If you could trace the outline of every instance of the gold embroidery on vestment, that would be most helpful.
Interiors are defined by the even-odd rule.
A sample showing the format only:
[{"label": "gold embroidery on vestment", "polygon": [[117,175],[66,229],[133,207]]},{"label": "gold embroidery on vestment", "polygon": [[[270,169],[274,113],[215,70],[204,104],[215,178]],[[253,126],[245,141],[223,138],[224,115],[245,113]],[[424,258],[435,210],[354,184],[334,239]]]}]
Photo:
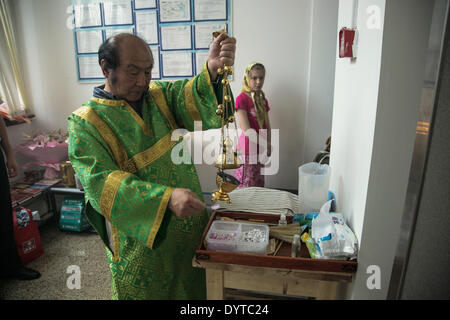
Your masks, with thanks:
[{"label": "gold embroidery on vestment", "polygon": [[139,125],[143,131],[146,136],[149,136],[150,134],[150,130],[143,120],[132,107],[128,103],[124,101],[125,106],[128,111],[129,111],[131,115],[134,119]]},{"label": "gold embroidery on vestment", "polygon": [[134,173],[150,164],[162,156],[178,143],[178,141],[171,141],[172,132],[169,133],[161,139],[156,142],[152,147],[142,152],[137,154],[130,159],[129,160],[126,151],[116,136],[105,122],[98,115],[92,108],[85,106],[76,110],[74,113],[92,124],[102,136],[113,153],[113,156],[117,164],[121,169],[123,171]]},{"label": "gold embroidery on vestment", "polygon": [[[120,186],[123,180],[131,174],[127,172],[117,170],[110,173],[105,181],[101,194],[100,201],[100,208],[101,212],[107,221],[111,221],[111,215],[115,200]],[[119,237],[118,229],[111,224],[113,235],[112,234],[113,242],[113,261],[118,261],[120,256],[120,252]]]},{"label": "gold embroidery on vestment", "polygon": [[94,126],[101,135],[109,147],[117,164],[123,171],[127,171],[128,167],[128,157],[126,152],[122,145],[116,136],[104,120],[102,120],[98,114],[90,107],[84,106],[73,112]]},{"label": "gold embroidery on vestment", "polygon": [[160,87],[160,86],[153,82],[151,82],[150,85],[150,92],[157,105],[167,120],[171,129],[175,129],[179,127],[178,126],[174,118],[172,113],[169,108],[165,97],[163,91]]},{"label": "gold embroidery on vestment", "polygon": [[93,101],[94,101],[99,104],[110,106],[121,106],[123,102],[122,100],[118,100],[106,99],[96,98],[94,97],[90,99]]},{"label": "gold embroidery on vestment", "polygon": [[150,135],[150,130],[143,120],[131,106],[129,103],[124,100],[114,100],[95,98],[90,99],[94,101],[99,104],[103,104],[109,106],[124,106],[141,128],[146,136]]},{"label": "gold embroidery on vestment", "polygon": [[160,227],[162,222],[172,193],[174,189],[170,187],[168,187],[165,191],[160,202],[153,225],[150,231],[149,236],[147,240],[147,247],[152,248],[156,237],[156,235]]},{"label": "gold embroidery on vestment", "polygon": [[101,193],[100,202],[100,208],[102,213],[107,220],[111,221],[111,212],[114,205],[115,199],[119,188],[122,181],[132,173],[117,170],[110,173],[106,179]]},{"label": "gold embroidery on vestment", "polygon": [[153,146],[146,150],[142,152],[137,154],[130,159],[136,167],[136,170],[139,170],[149,165],[153,162],[158,159],[162,156],[167,152],[172,149],[172,147],[178,143],[178,141],[171,141],[172,131],[156,142]]},{"label": "gold embroidery on vestment", "polygon": [[111,225],[113,236],[113,251],[114,249],[113,261],[116,262],[119,260],[120,256],[120,251],[119,234],[119,229]]},{"label": "gold embroidery on vestment", "polygon": [[196,104],[195,99],[194,101],[193,90],[194,78],[193,78],[187,82],[185,86],[185,101],[186,107],[193,121],[201,121],[201,117]]}]

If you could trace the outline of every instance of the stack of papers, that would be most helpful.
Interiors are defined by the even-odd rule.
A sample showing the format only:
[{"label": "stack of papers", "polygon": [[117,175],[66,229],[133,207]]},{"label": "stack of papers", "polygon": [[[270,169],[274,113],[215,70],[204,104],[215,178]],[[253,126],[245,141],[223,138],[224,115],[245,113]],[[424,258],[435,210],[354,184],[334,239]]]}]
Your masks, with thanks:
[{"label": "stack of papers", "polygon": [[270,214],[274,214],[279,215],[283,213],[287,215],[291,215],[294,213],[299,212],[300,202],[298,195],[285,191],[259,187],[251,187],[247,188],[237,189],[228,194],[232,202],[231,204],[224,201],[217,201],[215,206],[212,208],[218,211],[229,211],[246,212]]}]

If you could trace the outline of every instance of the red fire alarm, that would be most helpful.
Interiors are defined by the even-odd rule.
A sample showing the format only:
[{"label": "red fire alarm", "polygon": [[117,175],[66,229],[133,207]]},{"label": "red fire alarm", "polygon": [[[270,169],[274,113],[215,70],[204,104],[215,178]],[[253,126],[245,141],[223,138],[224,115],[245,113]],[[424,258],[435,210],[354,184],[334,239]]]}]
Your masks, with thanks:
[{"label": "red fire alarm", "polygon": [[356,42],[356,30],[343,27],[340,31],[339,34],[339,57],[342,58],[347,57],[351,58],[355,58],[356,56],[356,50],[355,46]]}]

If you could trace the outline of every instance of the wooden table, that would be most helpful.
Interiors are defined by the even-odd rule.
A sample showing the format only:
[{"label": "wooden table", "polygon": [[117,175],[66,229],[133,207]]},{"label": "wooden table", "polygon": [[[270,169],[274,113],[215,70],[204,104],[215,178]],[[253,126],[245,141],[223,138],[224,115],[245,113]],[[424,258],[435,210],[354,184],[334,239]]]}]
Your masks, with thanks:
[{"label": "wooden table", "polygon": [[[243,265],[201,261],[193,258],[193,267],[206,268],[207,300],[222,300],[226,298],[226,294],[227,289],[235,289],[256,292],[267,295],[273,295],[273,298],[306,297],[324,300],[337,299],[340,287],[343,284],[352,282],[353,274],[327,272],[321,271],[309,271],[290,269],[265,267],[249,266]],[[252,298],[248,295],[240,298]]]},{"label": "wooden table", "polygon": [[[291,244],[284,242],[276,256],[237,254],[239,253],[213,251],[207,250],[204,244],[205,236],[212,222],[216,217],[216,213],[214,213],[202,237],[202,241],[199,245],[192,261],[193,266],[206,269],[207,298],[213,300],[220,300],[229,298],[227,293],[231,291],[235,294],[241,291],[246,294],[246,298],[259,298],[264,295],[271,299],[305,298],[326,299],[338,299],[340,291],[346,284],[351,283],[356,272],[357,262],[330,260],[311,259],[304,243],[300,249],[301,256],[297,258],[290,258]],[[217,215],[237,216],[243,214],[227,213],[221,213]],[[268,216],[259,214],[259,218]],[[248,293],[255,293],[253,297]]]}]

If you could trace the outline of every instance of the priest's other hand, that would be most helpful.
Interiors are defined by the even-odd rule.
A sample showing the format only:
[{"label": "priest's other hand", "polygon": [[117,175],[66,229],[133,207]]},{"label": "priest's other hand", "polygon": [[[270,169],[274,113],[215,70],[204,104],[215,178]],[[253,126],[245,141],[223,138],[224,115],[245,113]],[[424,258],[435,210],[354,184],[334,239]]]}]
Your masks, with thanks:
[{"label": "priest's other hand", "polygon": [[168,204],[168,208],[173,212],[174,212],[177,217],[182,218],[194,216],[200,213],[206,206],[198,197],[195,193],[188,189],[181,188],[177,188],[173,190],[173,191]]}]

